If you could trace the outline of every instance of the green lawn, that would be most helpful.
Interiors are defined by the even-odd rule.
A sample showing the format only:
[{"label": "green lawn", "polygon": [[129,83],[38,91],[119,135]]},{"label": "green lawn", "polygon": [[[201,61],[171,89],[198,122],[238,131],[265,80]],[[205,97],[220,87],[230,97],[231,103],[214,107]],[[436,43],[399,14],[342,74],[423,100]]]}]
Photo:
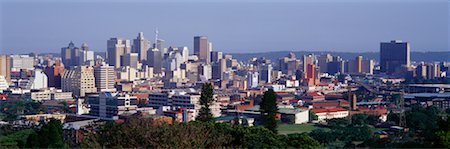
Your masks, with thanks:
[{"label": "green lawn", "polygon": [[326,128],[322,128],[317,126],[313,124],[279,124],[278,127],[278,133],[281,134],[288,134],[297,133],[310,132],[315,129],[328,129]]}]

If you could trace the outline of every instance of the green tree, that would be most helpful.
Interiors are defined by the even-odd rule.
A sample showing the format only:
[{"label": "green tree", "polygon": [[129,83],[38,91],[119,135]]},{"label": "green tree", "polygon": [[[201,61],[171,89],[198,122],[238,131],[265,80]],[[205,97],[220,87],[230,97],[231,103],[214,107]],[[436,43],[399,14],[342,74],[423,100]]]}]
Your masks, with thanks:
[{"label": "green tree", "polygon": [[38,133],[33,133],[28,137],[27,142],[27,146],[29,147],[50,148],[61,148],[66,147],[64,142],[63,139],[63,134],[62,125],[60,120],[52,119],[47,123],[43,125],[37,132]]},{"label": "green tree", "polygon": [[368,119],[368,115],[366,114],[354,114],[354,116],[353,114],[351,118],[352,124],[353,125],[359,126],[363,125],[367,125],[368,124],[367,117]]},{"label": "green tree", "polygon": [[209,83],[205,83],[204,85],[203,83],[202,90],[200,100],[201,110],[200,108],[199,113],[196,119],[203,122],[213,121],[213,116],[211,113],[210,105],[211,105],[214,100],[213,97],[214,93],[214,89],[213,85]]},{"label": "green tree", "polygon": [[264,93],[262,100],[260,104],[260,110],[262,119],[262,123],[264,127],[275,133],[277,133],[277,126],[276,115],[278,112],[278,110],[276,100],[276,93],[271,89],[270,89]]},{"label": "green tree", "polygon": [[310,110],[309,113],[309,120],[312,121],[318,120],[318,117],[315,112],[314,112]]},{"label": "green tree", "polygon": [[288,134],[287,137],[287,146],[290,147],[297,148],[301,148],[312,149],[320,147],[320,143],[316,140],[315,140],[308,135],[309,134],[304,133],[298,134],[299,133],[295,134]]}]

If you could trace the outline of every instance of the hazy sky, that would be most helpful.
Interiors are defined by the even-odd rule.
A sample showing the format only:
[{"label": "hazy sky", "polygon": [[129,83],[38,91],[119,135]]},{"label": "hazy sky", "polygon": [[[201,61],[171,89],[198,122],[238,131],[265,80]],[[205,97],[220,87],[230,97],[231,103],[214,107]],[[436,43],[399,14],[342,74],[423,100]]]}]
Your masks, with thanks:
[{"label": "hazy sky", "polygon": [[206,35],[213,44],[214,50],[229,52],[250,52],[292,50],[349,51],[358,52],[379,50],[379,42],[395,39],[411,42],[412,51],[450,51],[449,44],[449,0],[320,0],[296,2],[290,1],[277,2],[273,1],[257,2],[249,0],[242,2],[236,0],[232,2],[218,1],[213,2],[199,1],[182,2],[177,0],[147,2],[136,0],[130,2],[124,0],[87,2],[86,0],[76,1],[64,0],[60,1],[48,0],[36,2],[29,0],[0,0],[0,53],[52,52],[57,53],[72,40],[79,48],[84,41],[95,51],[105,51],[107,38],[120,37],[128,39],[136,38],[138,32],[142,31],[147,39],[154,41],[154,29],[159,28],[160,37],[166,41],[166,46],[187,46],[192,50],[194,35]]}]

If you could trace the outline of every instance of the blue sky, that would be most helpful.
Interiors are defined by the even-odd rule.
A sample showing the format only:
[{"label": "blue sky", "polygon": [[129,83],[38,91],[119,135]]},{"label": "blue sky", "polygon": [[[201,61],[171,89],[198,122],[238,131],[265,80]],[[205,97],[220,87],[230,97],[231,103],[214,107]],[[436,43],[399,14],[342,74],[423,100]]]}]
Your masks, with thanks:
[{"label": "blue sky", "polygon": [[254,0],[238,1],[180,1],[176,0],[164,1],[143,1],[137,0],[127,1],[121,0],[109,1],[101,0],[96,2],[64,0],[60,1],[52,0],[37,1],[25,0],[0,0],[0,53],[58,52],[72,40],[79,47],[84,41],[95,51],[106,51],[106,40],[112,37],[120,37],[128,39],[136,38],[138,32],[142,31],[147,39],[154,40],[154,30],[158,27],[160,35],[166,42],[166,46],[187,46],[192,50],[194,35],[206,35],[213,44],[214,50],[228,52],[256,52],[289,50],[304,51],[333,51],[354,52],[379,51],[379,42],[395,39],[411,42],[412,51],[449,51],[449,1],[445,0],[357,0],[275,1],[266,0],[262,2]]}]

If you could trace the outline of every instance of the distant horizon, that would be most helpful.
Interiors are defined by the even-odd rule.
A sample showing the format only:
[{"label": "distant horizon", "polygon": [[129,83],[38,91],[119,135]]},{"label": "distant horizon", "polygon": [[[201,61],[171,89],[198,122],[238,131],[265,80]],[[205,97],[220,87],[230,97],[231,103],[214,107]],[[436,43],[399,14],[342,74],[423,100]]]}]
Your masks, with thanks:
[{"label": "distant horizon", "polygon": [[61,1],[48,0],[44,1],[18,0],[20,1],[5,0],[0,2],[0,54],[13,54],[37,52],[44,53],[57,53],[72,40],[78,48],[83,43],[87,43],[94,52],[106,52],[106,40],[116,37],[131,40],[135,39],[139,31],[143,32],[146,39],[154,42],[154,31],[158,28],[161,39],[165,40],[165,47],[174,46],[187,46],[193,54],[193,37],[199,35],[207,36],[213,45],[213,51],[221,51],[225,53],[253,53],[286,51],[337,52],[379,52],[379,42],[387,42],[391,40],[399,40],[410,42],[412,52],[427,52],[450,51],[449,34],[450,3],[445,0],[386,1],[366,0],[362,1],[346,0],[341,1],[323,0],[317,2],[305,0],[300,2],[286,1],[276,2],[268,0],[261,3],[249,0],[240,3],[236,1],[230,2],[222,1],[209,3],[204,1],[181,2],[174,0],[168,2],[162,1],[156,1],[146,2],[137,0],[130,2],[119,0],[113,2],[101,1],[92,2],[67,0]]}]

